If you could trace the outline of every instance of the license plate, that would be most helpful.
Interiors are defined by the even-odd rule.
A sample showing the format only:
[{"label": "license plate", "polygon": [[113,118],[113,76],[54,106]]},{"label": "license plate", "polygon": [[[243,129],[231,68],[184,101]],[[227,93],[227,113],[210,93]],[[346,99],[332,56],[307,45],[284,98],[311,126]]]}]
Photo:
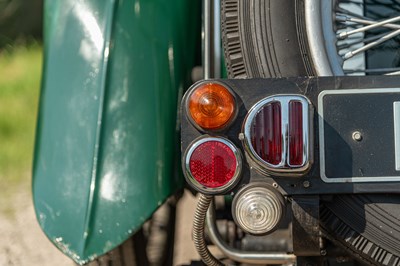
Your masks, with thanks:
[{"label": "license plate", "polygon": [[318,97],[320,164],[321,177],[323,181],[332,183],[400,181],[400,88],[368,89],[334,90],[322,91]]}]

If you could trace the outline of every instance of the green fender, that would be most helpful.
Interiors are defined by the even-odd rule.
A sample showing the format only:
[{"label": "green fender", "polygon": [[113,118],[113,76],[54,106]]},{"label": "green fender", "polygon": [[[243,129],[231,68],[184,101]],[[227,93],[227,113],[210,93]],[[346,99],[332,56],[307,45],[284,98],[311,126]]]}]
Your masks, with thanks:
[{"label": "green fender", "polygon": [[84,0],[48,0],[45,4],[45,54],[33,173],[33,196],[36,215],[41,227],[50,240],[62,251],[78,263],[82,264],[113,249],[135,233],[165,199],[182,186],[180,170],[178,107],[183,90],[189,85],[190,74],[198,54],[200,36],[201,2],[190,0]]}]

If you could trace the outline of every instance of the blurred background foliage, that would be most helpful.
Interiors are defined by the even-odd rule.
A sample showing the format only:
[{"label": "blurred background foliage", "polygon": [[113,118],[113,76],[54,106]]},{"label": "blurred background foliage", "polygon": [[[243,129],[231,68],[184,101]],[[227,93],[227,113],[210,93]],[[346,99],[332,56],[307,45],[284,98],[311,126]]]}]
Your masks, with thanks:
[{"label": "blurred background foliage", "polygon": [[20,42],[28,42],[36,39],[41,39],[42,35],[43,7],[43,0],[0,0],[0,49],[4,48],[5,46]]},{"label": "blurred background foliage", "polygon": [[10,49],[0,51],[0,186],[1,190],[0,197],[0,213],[15,213],[11,204],[15,193],[21,189],[30,191],[30,183],[35,132],[42,65],[42,49],[40,43],[32,43],[27,46],[18,45]]},{"label": "blurred background foliage", "polygon": [[34,130],[36,122],[36,115],[40,81],[42,54],[40,44],[30,44],[32,45],[15,47],[10,51],[2,51],[0,54],[0,141],[0,172],[1,180],[6,181],[19,181],[21,178],[20,174],[29,174],[33,150]]},{"label": "blurred background foliage", "polygon": [[22,184],[26,185],[30,182],[36,120],[42,65],[42,47],[41,43],[42,35],[43,1],[39,0],[0,0],[0,188],[2,189],[0,201],[4,203],[7,198]]}]

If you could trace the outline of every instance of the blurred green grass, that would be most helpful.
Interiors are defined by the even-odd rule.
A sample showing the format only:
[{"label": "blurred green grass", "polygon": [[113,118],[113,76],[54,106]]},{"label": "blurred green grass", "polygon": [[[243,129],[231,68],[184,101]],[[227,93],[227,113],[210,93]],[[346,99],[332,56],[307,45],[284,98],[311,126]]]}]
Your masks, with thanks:
[{"label": "blurred green grass", "polygon": [[40,84],[40,80],[42,64],[42,47],[38,44],[33,44],[26,47],[22,46],[0,51],[0,187],[10,191],[12,188],[20,184],[26,183],[30,180],[34,141],[34,136]]}]

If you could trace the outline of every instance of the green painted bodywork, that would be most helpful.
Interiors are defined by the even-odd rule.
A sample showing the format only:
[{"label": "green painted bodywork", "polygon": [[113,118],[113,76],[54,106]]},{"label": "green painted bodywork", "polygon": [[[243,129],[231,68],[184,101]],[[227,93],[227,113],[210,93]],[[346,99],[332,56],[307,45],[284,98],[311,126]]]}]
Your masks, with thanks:
[{"label": "green painted bodywork", "polygon": [[164,200],[183,185],[179,172],[180,167],[178,107],[180,98],[190,79],[190,73],[198,53],[200,34],[201,2],[192,0],[48,0],[45,4],[45,54],[33,173],[33,199],[38,220],[47,237],[62,251],[81,264],[111,250],[128,238],[144,223]]}]

